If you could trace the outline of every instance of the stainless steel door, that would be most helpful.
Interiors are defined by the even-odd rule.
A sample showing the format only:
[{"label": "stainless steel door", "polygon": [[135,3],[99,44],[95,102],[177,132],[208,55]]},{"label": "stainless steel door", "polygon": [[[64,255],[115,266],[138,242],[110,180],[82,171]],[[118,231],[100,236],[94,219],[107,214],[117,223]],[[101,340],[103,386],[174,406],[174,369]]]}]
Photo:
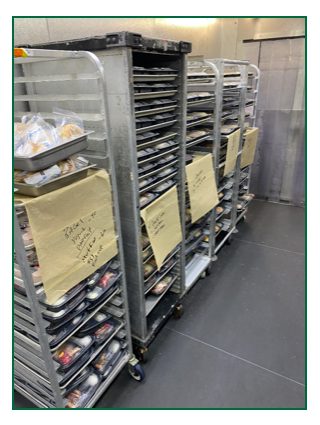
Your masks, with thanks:
[{"label": "stainless steel door", "polygon": [[259,197],[275,201],[283,201],[298,205],[304,205],[305,147],[304,99],[305,81],[304,75],[305,67],[304,60],[305,38],[296,38],[246,43],[246,55],[250,62],[258,65],[261,71],[261,80],[256,124],[260,129],[260,133],[257,156],[252,171],[251,191]]}]

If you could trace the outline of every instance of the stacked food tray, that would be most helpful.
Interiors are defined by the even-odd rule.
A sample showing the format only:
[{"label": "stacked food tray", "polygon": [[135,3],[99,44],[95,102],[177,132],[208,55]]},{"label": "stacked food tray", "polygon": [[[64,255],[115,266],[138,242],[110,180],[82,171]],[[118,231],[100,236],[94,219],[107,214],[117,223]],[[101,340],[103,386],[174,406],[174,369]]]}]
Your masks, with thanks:
[{"label": "stacked food tray", "polygon": [[[124,367],[128,364],[130,374],[137,380],[143,380],[143,371],[132,353],[131,338],[121,237],[113,156],[106,136],[108,129],[106,122],[108,114],[106,109],[104,80],[101,64],[97,57],[87,52],[54,52],[46,50],[18,50],[15,60],[15,82],[16,93],[24,93],[15,96],[15,117],[17,121],[27,114],[37,114],[48,121],[53,120],[52,106],[66,108],[66,99],[70,110],[74,110],[83,121],[86,129],[82,136],[65,144],[28,157],[16,157],[15,167],[23,169],[17,175],[22,178],[24,172],[45,175],[47,168],[60,161],[67,161],[70,155],[80,154],[86,166],[75,171],[50,180],[43,184],[27,184],[15,181],[15,191],[30,196],[38,196],[61,189],[77,180],[86,178],[90,169],[98,162],[108,171],[112,193],[112,209],[117,237],[117,254],[53,303],[48,302],[42,280],[38,258],[27,211],[19,196],[15,205],[14,314],[14,388],[38,407],[92,407]],[[88,74],[79,73],[79,62],[88,69]],[[92,89],[92,93],[80,94],[84,87]],[[98,126],[91,124],[98,118]],[[88,100],[84,101],[84,97],[92,100],[93,104]],[[99,145],[94,143],[100,138]],[[94,154],[96,146],[99,152]],[[65,98],[60,97],[66,92]]]},{"label": "stacked food tray", "polygon": [[[106,388],[129,358],[126,324],[123,307],[123,296],[121,286],[122,275],[119,260],[117,256],[71,289],[53,304],[48,303],[41,279],[41,271],[33,242],[30,238],[30,228],[25,208],[18,204],[16,208],[18,224],[25,244],[26,256],[34,287],[36,305],[44,327],[45,333],[39,336],[37,320],[34,316],[26,287],[23,268],[19,264],[19,258],[16,254],[14,269],[14,327],[15,349],[15,384],[18,390],[32,395],[39,404],[43,404],[47,407],[56,407],[56,401],[51,389],[51,383],[46,370],[47,364],[43,358],[41,342],[47,341],[53,367],[63,400],[64,407],[87,407],[91,405],[99,388]],[[114,314],[110,313],[110,309],[115,309]]]},{"label": "stacked food tray", "polygon": [[[215,72],[209,73],[199,70],[195,73],[191,71],[190,66],[188,66],[188,81],[186,129],[186,166],[193,161],[195,155],[213,153],[214,124],[215,104]],[[185,273],[186,278],[185,285],[185,293],[198,281],[199,277],[204,277],[205,273],[210,273],[212,257],[212,234],[214,223],[214,210],[210,211],[196,221],[192,223],[192,219],[188,189],[188,185],[186,181],[186,193],[185,234],[185,260],[186,264]]]},{"label": "stacked food tray", "polygon": [[[162,66],[161,60],[157,61],[158,57],[146,57],[145,62],[153,64],[146,66],[139,55],[133,54],[133,86],[136,156],[136,161],[139,196],[139,208],[143,209],[174,186],[179,186],[181,182],[181,126],[180,121],[181,113],[181,106],[179,102],[181,95],[181,73],[179,64],[176,58],[171,65]],[[140,229],[136,229],[141,241],[140,253],[142,265],[141,284],[143,295],[138,301],[136,296],[132,296],[133,313],[136,317],[138,311],[142,312],[139,326],[132,328],[137,351],[141,358],[145,358],[147,346],[179,300],[179,296],[181,285],[180,264],[181,258],[181,245],[176,246],[167,256],[162,266],[158,269],[153,252],[144,223],[140,220]]]},{"label": "stacked food tray", "polygon": [[[193,149],[194,151],[213,154],[218,191],[219,203],[214,210],[211,240],[209,244],[201,243],[206,247],[212,246],[212,258],[215,259],[215,255],[230,238],[235,229],[237,205],[239,159],[241,150],[239,146],[237,164],[234,170],[225,175],[224,171],[228,146],[229,136],[240,129],[242,135],[244,123],[245,106],[247,85],[247,61],[231,61],[223,59],[216,60],[190,61],[188,68],[188,93],[190,105],[198,112],[201,107],[202,113],[213,113],[212,119],[197,129],[200,142],[193,145],[187,152]],[[203,101],[211,94],[212,98],[211,103]],[[193,142],[187,138],[187,145]],[[247,107],[252,101],[247,100]],[[198,97],[195,96],[198,91]]]},{"label": "stacked food tray", "polygon": [[[172,131],[172,126],[177,123],[177,100],[173,98],[177,93],[178,88],[175,82],[177,75],[177,71],[169,67],[155,67],[133,66],[136,138],[138,177],[140,208],[144,208],[172,187],[177,184],[177,177],[179,169],[179,144],[176,131]],[[175,248],[167,257],[162,267],[158,270],[152,248],[143,222],[141,222],[142,253],[145,303],[145,312],[147,319],[165,295],[174,285],[177,280],[177,266],[179,249]]]},{"label": "stacked food tray", "polygon": [[191,44],[182,41],[160,40],[144,37],[139,34],[122,32],[79,40],[55,43],[53,49],[72,49],[81,47],[94,51],[100,57],[108,90],[107,102],[109,111],[110,139],[115,158],[122,231],[124,235],[124,249],[130,308],[131,326],[134,342],[138,353],[142,354],[170,314],[177,311],[184,280],[183,251],[183,241],[168,254],[162,266],[158,271],[140,212],[171,188],[177,186],[179,201],[179,206],[184,205],[183,177],[184,155],[183,137],[185,130],[185,54],[191,51]]}]

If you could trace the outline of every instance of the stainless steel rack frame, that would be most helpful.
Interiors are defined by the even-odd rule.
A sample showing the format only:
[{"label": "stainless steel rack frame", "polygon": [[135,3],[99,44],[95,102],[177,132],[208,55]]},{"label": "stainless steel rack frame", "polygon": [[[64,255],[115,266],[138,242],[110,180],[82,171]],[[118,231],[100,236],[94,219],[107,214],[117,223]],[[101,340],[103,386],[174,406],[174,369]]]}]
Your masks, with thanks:
[{"label": "stainless steel rack frame", "polygon": [[[122,239],[120,225],[114,157],[109,137],[109,128],[104,69],[97,56],[92,53],[83,51],[61,51],[30,49],[21,50],[22,57],[15,57],[15,119],[29,112],[39,113],[47,120],[53,119],[51,111],[52,106],[57,106],[74,111],[84,120],[85,127],[95,131],[89,139],[89,148],[81,154],[107,170],[110,176],[113,200],[113,209],[118,249],[117,259],[120,265],[119,289],[107,298],[93,313],[97,312],[116,298],[121,301],[121,306],[117,308],[122,317],[122,325],[118,333],[124,342],[123,356],[106,379],[100,383],[94,394],[84,407],[92,407],[124,367],[128,365],[130,374],[137,380],[143,380],[143,371],[132,353],[132,349]],[[14,291],[15,307],[15,323],[19,325],[14,334],[15,352],[14,368],[14,388],[38,407],[65,407],[63,398],[65,391],[59,384],[57,365],[53,359],[46,330],[47,323],[42,316],[43,307],[40,302],[33,280],[19,224],[16,209],[14,233],[15,252],[26,294],[25,298]],[[100,353],[100,349],[93,353],[83,366],[76,372],[75,376]],[[81,322],[80,326],[64,340],[69,339],[85,322]],[[21,305],[27,308],[22,312]],[[112,334],[104,345],[111,340]]]},{"label": "stainless steel rack frame", "polygon": [[[193,63],[191,60],[188,64],[188,78],[187,93],[206,92],[211,95],[206,98],[198,101],[187,101],[187,108],[188,112],[196,111],[194,112],[202,111],[209,114],[208,118],[198,120],[187,126],[187,130],[201,128],[203,124],[208,130],[208,135],[200,138],[191,143],[186,143],[186,153],[195,153],[200,151],[199,144],[204,141],[208,140],[212,140],[212,149],[210,153],[213,155],[213,168],[217,169],[217,159],[215,153],[215,143],[214,143],[220,130],[220,122],[217,121],[217,115],[216,111],[219,106],[221,85],[220,82],[220,73],[216,65],[206,61]],[[204,277],[211,273],[211,265],[214,258],[214,228],[216,217],[216,210],[214,207],[206,216],[201,218],[191,226],[184,220],[186,240],[187,240],[189,228],[196,227],[200,222],[203,233],[202,237],[193,243],[190,250],[185,247],[186,255],[191,250],[192,257],[188,262],[186,257],[185,280],[185,289],[184,294],[190,290],[200,277]],[[210,70],[210,78],[196,79],[190,78],[192,70],[201,70],[203,73],[203,69]],[[203,240],[205,235],[206,241]]]},{"label": "stainless steel rack frame", "polygon": [[[151,157],[137,158],[137,140],[144,131],[159,133],[156,137],[145,140],[139,147],[147,148],[175,137],[176,145],[170,150],[164,151],[156,157],[160,160],[170,152],[176,155],[176,159],[158,169],[158,172],[172,166],[177,168],[174,178],[177,186],[181,218],[184,217],[184,176],[185,152],[184,148],[186,105],[186,63],[185,56],[191,49],[190,43],[150,39],[130,33],[117,33],[104,36],[98,39],[87,40],[76,40],[77,46],[81,46],[82,42],[92,46],[92,50],[100,59],[108,89],[107,98],[110,127],[110,137],[116,165],[115,169],[119,194],[120,215],[124,247],[131,329],[134,344],[137,354],[142,358],[152,340],[172,313],[177,317],[183,313],[180,298],[184,290],[184,238],[177,248],[174,272],[175,278],[168,289],[154,305],[152,309],[146,298],[146,291],[144,277],[144,255],[149,254],[141,251],[141,237],[142,233],[139,198],[139,184],[142,178],[138,171],[139,166],[148,166]],[[152,125],[144,129],[136,127],[136,119],[143,117],[152,118],[154,114],[169,113],[176,115],[171,122]],[[148,83],[163,83],[176,85],[172,89],[164,87],[162,91],[141,91],[135,95],[135,88]],[[172,71],[161,76],[149,73],[134,72],[134,66],[145,67],[170,67]],[[164,107],[158,105],[154,110],[147,108],[135,109],[135,102],[149,102],[168,99]],[[143,177],[154,177],[156,171],[152,166]],[[68,48],[69,42],[62,42],[54,45],[54,48]],[[147,192],[145,186],[142,192]],[[164,136],[163,131],[167,131]]]},{"label": "stainless steel rack frame", "polygon": [[[249,64],[248,69],[249,75],[252,74],[251,81],[252,86],[250,88],[247,92],[247,98],[253,101],[251,108],[252,110],[249,116],[245,118],[245,123],[251,127],[255,127],[256,123],[257,111],[257,107],[259,96],[259,91],[261,74],[260,70],[257,66],[253,64]],[[240,171],[239,190],[241,185],[245,182],[245,186],[243,189],[243,193],[249,194],[250,190],[250,185],[252,170],[252,165],[251,165]],[[250,202],[250,200],[245,203],[242,211],[237,214],[236,223],[240,222],[241,220],[245,218]]]},{"label": "stainless steel rack frame", "polygon": [[235,92],[238,93],[238,108],[236,108],[235,119],[240,130],[240,140],[238,153],[235,170],[231,177],[233,181],[232,189],[232,207],[230,216],[230,220],[224,220],[221,237],[219,241],[215,235],[213,251],[216,255],[226,242],[228,242],[233,233],[237,233],[236,225],[238,192],[240,173],[240,158],[242,147],[242,143],[245,121],[245,110],[248,79],[248,68],[249,62],[245,61],[224,59],[210,59],[205,62],[215,65],[219,71],[220,79],[217,83],[219,85],[218,96],[216,100],[215,133],[215,150],[214,154],[216,161],[216,172],[217,184],[219,185],[220,156],[221,138],[221,130],[222,114],[224,103],[224,92],[228,90],[225,82],[234,80],[236,81]]}]

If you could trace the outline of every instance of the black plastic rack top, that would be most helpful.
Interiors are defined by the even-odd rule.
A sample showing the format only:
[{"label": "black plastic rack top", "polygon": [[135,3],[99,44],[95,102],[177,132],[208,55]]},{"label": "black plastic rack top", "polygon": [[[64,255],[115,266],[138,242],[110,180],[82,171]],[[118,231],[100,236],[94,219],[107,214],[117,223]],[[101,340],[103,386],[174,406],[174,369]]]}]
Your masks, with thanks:
[{"label": "black plastic rack top", "polygon": [[130,47],[141,50],[162,52],[175,53],[173,52],[190,53],[192,49],[192,45],[190,42],[182,41],[176,41],[143,37],[140,33],[124,32],[107,33],[103,35],[71,40],[50,42],[41,44],[25,45],[17,47],[22,47],[38,49],[69,50],[80,50],[91,51],[100,50],[117,47]]}]

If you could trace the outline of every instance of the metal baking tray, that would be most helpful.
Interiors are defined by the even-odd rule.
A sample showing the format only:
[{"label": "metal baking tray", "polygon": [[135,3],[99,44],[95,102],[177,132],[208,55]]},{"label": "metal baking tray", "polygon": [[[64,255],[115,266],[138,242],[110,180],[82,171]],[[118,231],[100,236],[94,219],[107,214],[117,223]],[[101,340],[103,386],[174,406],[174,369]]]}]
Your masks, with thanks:
[{"label": "metal baking tray", "polygon": [[135,93],[134,96],[135,99],[148,99],[165,97],[170,96],[174,96],[177,92],[177,90],[168,90],[164,91],[158,91],[142,93]]},{"label": "metal baking tray", "polygon": [[178,74],[172,73],[174,74],[154,74],[156,75],[150,74],[134,74],[136,73],[133,74],[134,82],[140,82],[167,81],[171,81],[175,80]]},{"label": "metal baking tray", "polygon": [[144,148],[149,147],[156,144],[167,141],[168,140],[172,139],[178,134],[175,132],[171,132],[168,134],[164,134],[163,136],[159,137],[156,138],[146,142],[141,143],[137,143],[137,149],[141,149]]},{"label": "metal baking tray", "polygon": [[187,123],[187,127],[188,129],[192,127],[206,123],[211,121],[212,119],[213,121],[213,117],[212,116],[208,116],[208,117],[203,118],[199,120],[195,120],[191,122]]},{"label": "metal baking tray", "polygon": [[31,157],[14,157],[14,168],[27,171],[38,171],[49,167],[55,164],[60,161],[65,159],[72,155],[88,148],[88,140],[87,136],[94,131],[90,131],[83,134],[83,135],[72,140],[61,144]]},{"label": "metal baking tray", "polygon": [[193,100],[187,100],[187,105],[189,108],[189,106],[201,104],[210,102],[214,101],[214,97],[206,97],[208,98]]},{"label": "metal baking tray", "polygon": [[28,196],[37,197],[47,193],[51,192],[60,188],[87,177],[89,169],[96,167],[95,163],[91,165],[59,177],[52,180],[44,184],[40,185],[31,185],[23,183],[14,183],[15,188],[17,188],[19,194],[27,195]]},{"label": "metal baking tray", "polygon": [[168,150],[162,150],[164,151],[158,154],[159,155],[152,156],[149,158],[138,161],[138,166],[140,166],[145,164],[148,162],[153,161],[164,156],[175,152],[180,149],[178,148],[180,147],[175,147],[175,148]]},{"label": "metal baking tray", "polygon": [[135,112],[135,115],[137,118],[145,116],[153,115],[157,114],[162,113],[173,111],[178,107],[177,104],[172,104],[174,105],[162,106],[164,107],[146,109],[139,111]]},{"label": "metal baking tray", "polygon": [[143,127],[136,129],[136,134],[139,134],[148,131],[150,131],[166,127],[170,126],[177,122],[177,119],[173,119],[172,121],[170,118],[170,120],[157,124],[152,125],[147,127]]}]

